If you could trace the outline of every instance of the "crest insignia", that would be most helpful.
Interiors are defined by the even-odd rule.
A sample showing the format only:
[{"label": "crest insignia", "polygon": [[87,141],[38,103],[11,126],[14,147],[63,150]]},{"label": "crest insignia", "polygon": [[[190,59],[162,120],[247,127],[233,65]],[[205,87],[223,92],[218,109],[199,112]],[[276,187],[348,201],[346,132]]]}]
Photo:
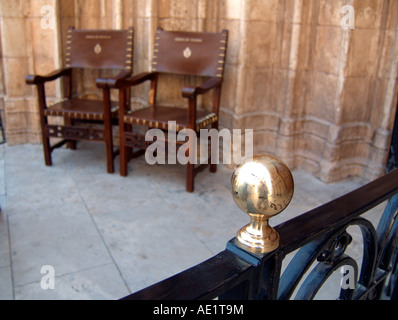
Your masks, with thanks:
[{"label": "crest insignia", "polygon": [[191,57],[192,53],[191,49],[188,47],[183,51],[184,58],[185,57],[187,59]]},{"label": "crest insignia", "polygon": [[100,54],[102,52],[102,48],[100,44],[99,43],[94,47],[94,51],[96,54]]}]

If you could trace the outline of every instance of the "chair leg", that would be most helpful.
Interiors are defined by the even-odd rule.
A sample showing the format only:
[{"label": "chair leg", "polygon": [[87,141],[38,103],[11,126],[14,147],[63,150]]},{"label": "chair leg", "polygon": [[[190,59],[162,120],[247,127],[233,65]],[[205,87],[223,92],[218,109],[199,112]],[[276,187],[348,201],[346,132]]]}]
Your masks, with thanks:
[{"label": "chair leg", "polygon": [[[209,156],[208,160],[209,162],[210,172],[215,173],[217,170],[217,162],[215,163],[212,162],[213,158],[212,155],[217,152],[217,151],[213,145],[213,143],[211,143],[211,145],[209,147]],[[217,159],[216,159],[214,160],[219,160]]]},{"label": "chair leg", "polygon": [[112,126],[110,122],[105,120],[104,127],[104,137],[106,156],[106,160],[107,172],[111,174],[114,173],[114,164],[113,147]]},{"label": "chair leg", "polygon": [[105,143],[106,151],[106,158],[107,172],[111,174],[114,173],[114,169],[113,152],[113,143],[108,141]]},{"label": "chair leg", "polygon": [[51,150],[50,139],[47,132],[48,132],[48,127],[47,129],[48,122],[47,118],[44,114],[44,109],[46,108],[45,97],[45,89],[44,84],[39,84],[38,86],[37,84],[37,89],[39,104],[40,121],[42,138],[43,149],[44,153],[45,163],[48,167],[52,165]]},{"label": "chair leg", "polygon": [[128,125],[123,122],[120,122],[119,125],[119,142],[120,146],[119,147],[120,175],[124,177],[128,176],[128,167],[129,153],[129,149],[126,145],[125,134],[124,134],[131,126]]},{"label": "chair leg", "polygon": [[51,147],[50,143],[50,139],[47,135],[46,133],[47,131],[47,127],[45,122],[44,124],[42,123],[47,121],[43,120],[42,121],[41,126],[42,140],[44,156],[45,164],[47,166],[52,166]]},{"label": "chair leg", "polygon": [[77,142],[75,141],[70,141],[67,143],[67,147],[71,150],[76,150],[77,148]]},{"label": "chair leg", "polygon": [[187,164],[186,165],[186,191],[192,193],[194,190],[194,164],[189,163]]},{"label": "chair leg", "polygon": [[105,129],[104,135],[106,154],[106,160],[107,172],[111,174],[114,173],[114,165],[113,148],[112,127],[113,126],[109,123],[105,123]]},{"label": "chair leg", "polygon": [[128,174],[128,151],[125,145],[124,139],[121,139],[120,142],[120,155],[119,153],[120,161],[120,175],[126,177]]},{"label": "chair leg", "polygon": [[43,147],[45,162],[46,166],[52,166],[52,160],[51,153],[50,140],[48,137],[43,134]]},{"label": "chair leg", "polygon": [[132,132],[132,125],[120,121],[119,126],[119,138],[120,148],[119,146],[120,152],[119,156],[120,158],[120,175],[126,177],[128,174],[128,164],[130,160],[133,156],[132,147],[126,146],[126,141],[125,132]]},{"label": "chair leg", "polygon": [[[212,145],[208,148],[210,148],[210,172],[215,173],[217,170],[217,163],[215,164],[214,165],[211,161],[212,156],[211,158],[212,153],[217,151],[218,150],[213,150],[213,145]],[[216,122],[212,124],[212,129],[214,129],[218,130],[218,122]]]},{"label": "chair leg", "polygon": [[[75,141],[71,141],[67,142],[67,147],[72,150],[76,150],[76,148],[77,142]],[[67,117],[65,117],[64,120],[66,125],[68,126],[72,126],[73,124],[73,122],[71,118]]]}]

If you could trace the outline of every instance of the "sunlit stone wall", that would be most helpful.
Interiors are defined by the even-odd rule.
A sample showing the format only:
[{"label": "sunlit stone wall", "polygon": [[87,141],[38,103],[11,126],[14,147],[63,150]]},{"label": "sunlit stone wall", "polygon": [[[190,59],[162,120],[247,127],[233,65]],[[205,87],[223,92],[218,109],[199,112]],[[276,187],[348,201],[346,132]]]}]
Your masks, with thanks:
[{"label": "sunlit stone wall", "polygon": [[[40,131],[35,89],[25,85],[24,79],[27,73],[45,73],[63,66],[66,28],[70,25],[80,28],[135,28],[135,51],[134,64],[135,72],[148,71],[150,66],[154,32],[158,26],[168,30],[214,31],[229,29],[229,42],[220,116],[221,128],[241,128],[254,129],[254,152],[275,154],[292,168],[302,168],[329,182],[360,175],[368,179],[373,179],[383,173],[389,150],[393,121],[397,103],[398,35],[398,1],[380,0],[121,0],[9,0],[0,2],[0,107],[9,145],[24,143],[40,143]],[[159,99],[175,101],[184,106],[180,91],[183,81],[193,83],[193,79],[187,78],[173,84],[163,85]],[[98,72],[87,72],[76,76],[85,80],[77,89],[80,93],[92,97],[100,95],[94,85]],[[47,91],[50,101],[62,97],[62,83],[56,82],[48,86]],[[135,104],[144,104],[147,98],[146,85],[132,90]]]}]

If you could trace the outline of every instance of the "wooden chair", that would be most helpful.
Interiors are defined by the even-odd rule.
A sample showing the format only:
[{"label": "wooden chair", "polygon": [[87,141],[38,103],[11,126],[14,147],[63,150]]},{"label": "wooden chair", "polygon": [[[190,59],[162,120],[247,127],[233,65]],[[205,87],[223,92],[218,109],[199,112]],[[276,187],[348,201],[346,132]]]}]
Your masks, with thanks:
[{"label": "wooden chair", "polygon": [[[150,88],[148,98],[149,106],[133,111],[126,108],[126,90],[120,90],[119,105],[120,153],[120,174],[125,177],[128,173],[127,165],[130,159],[143,153],[149,144],[145,141],[145,133],[141,134],[133,130],[135,125],[143,126],[147,129],[156,128],[168,131],[170,121],[174,121],[176,125],[176,132],[186,129],[193,129],[198,135],[200,130],[208,127],[218,129],[219,109],[221,91],[227,44],[228,33],[226,29],[219,33],[199,32],[184,32],[166,31],[158,28],[155,35],[152,66],[152,72],[142,73],[132,77],[118,81],[116,87],[123,88],[140,84],[146,81],[150,81]],[[202,85],[195,87],[183,87],[181,93],[186,100],[187,108],[157,104],[157,96],[158,82],[163,74],[172,74],[181,76],[185,79],[190,78],[185,76],[196,76],[200,78]],[[186,191],[193,192],[194,186],[194,177],[197,172],[203,169],[206,165],[195,166],[190,160],[186,165]],[[209,91],[213,92],[212,104],[208,111],[197,109],[197,97]],[[210,164],[210,171],[215,172],[218,164]]]},{"label": "wooden chair", "polygon": [[[76,149],[76,141],[82,140],[105,143],[107,172],[114,173],[114,158],[118,152],[114,152],[112,137],[112,121],[117,125],[118,103],[111,101],[110,88],[108,84],[131,75],[133,60],[133,29],[123,30],[85,30],[69,27],[67,33],[65,67],[55,71],[45,76],[35,75],[27,75],[26,84],[37,86],[45,164],[51,166],[52,162],[51,154],[54,149],[62,146],[67,142],[69,148]],[[72,88],[76,85],[77,79],[71,75],[77,69],[115,70],[119,75],[108,79],[97,79],[97,86],[102,88],[103,100],[92,100],[79,97],[74,94]],[[65,98],[59,102],[46,106],[45,84],[61,77],[64,79]],[[49,117],[62,117],[61,124],[50,124]],[[50,138],[61,138],[61,142],[50,144]]]}]

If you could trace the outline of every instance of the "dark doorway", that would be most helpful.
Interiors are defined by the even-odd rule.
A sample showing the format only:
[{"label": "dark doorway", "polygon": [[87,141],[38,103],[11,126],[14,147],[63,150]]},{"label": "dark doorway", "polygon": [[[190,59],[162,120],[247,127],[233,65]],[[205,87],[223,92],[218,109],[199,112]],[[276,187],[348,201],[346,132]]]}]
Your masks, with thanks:
[{"label": "dark doorway", "polygon": [[390,152],[388,161],[386,171],[389,172],[396,168],[398,168],[398,103],[397,105],[397,109],[395,117],[394,127],[392,136]]},{"label": "dark doorway", "polygon": [[1,109],[0,112],[0,144],[1,144],[5,143],[6,139],[5,138],[4,129],[1,116]]}]

